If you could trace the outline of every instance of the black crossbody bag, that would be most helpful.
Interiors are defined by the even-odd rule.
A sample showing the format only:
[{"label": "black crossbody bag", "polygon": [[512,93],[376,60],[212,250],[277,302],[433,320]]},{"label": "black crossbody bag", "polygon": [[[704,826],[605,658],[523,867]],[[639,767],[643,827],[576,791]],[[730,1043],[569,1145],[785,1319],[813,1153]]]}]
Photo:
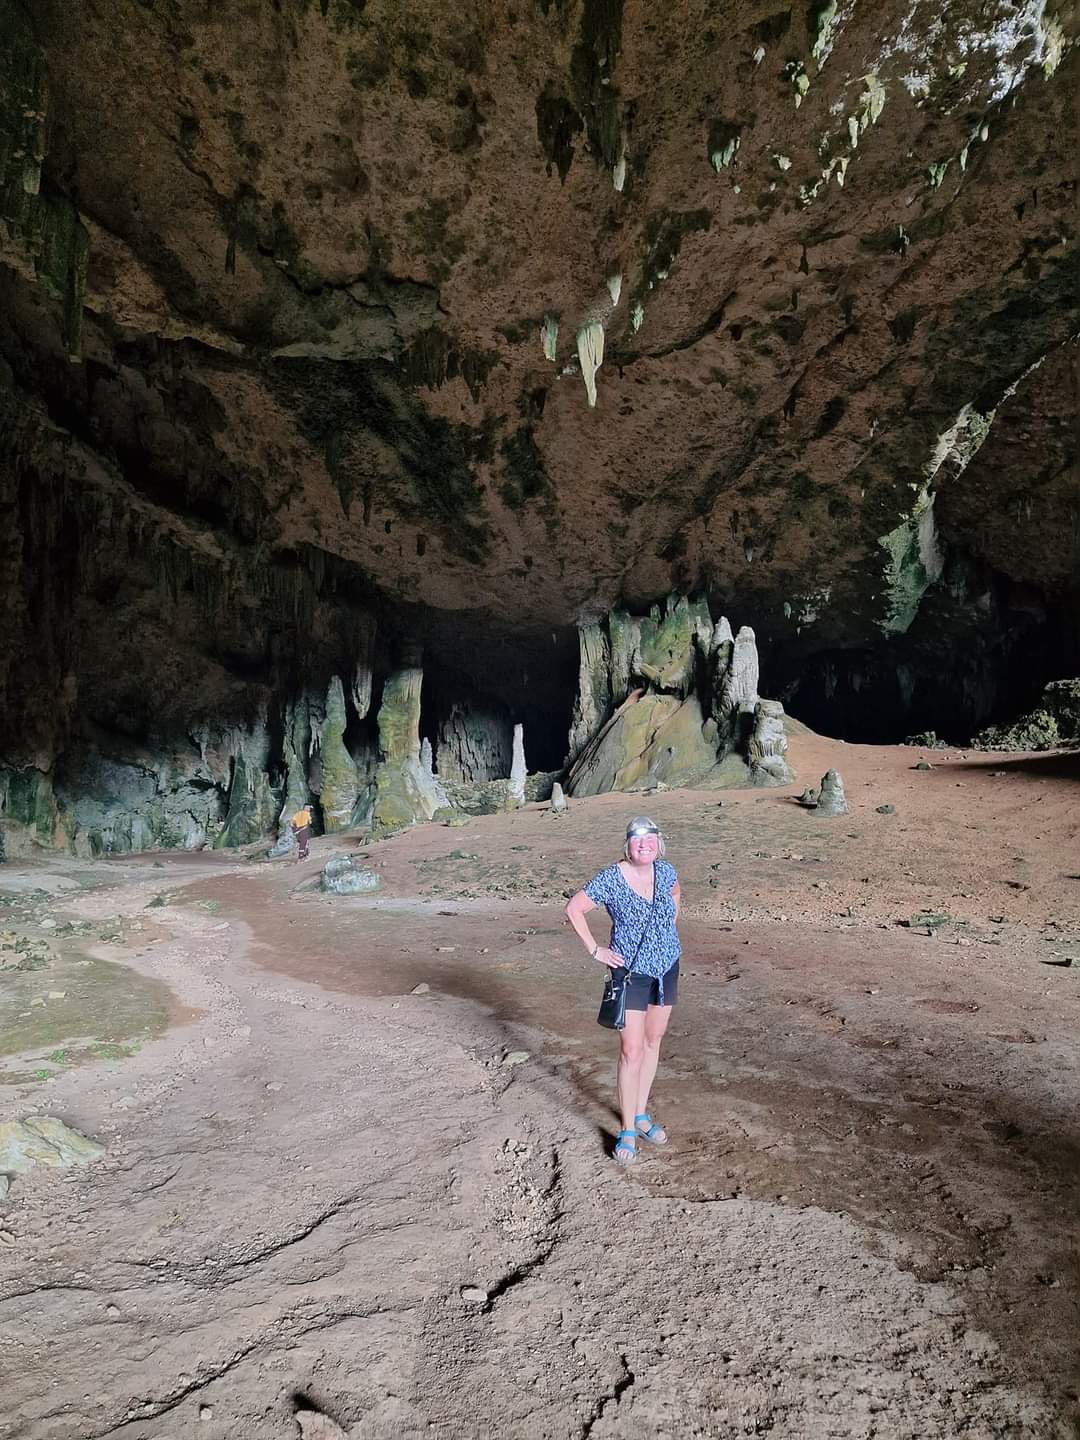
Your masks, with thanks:
[{"label": "black crossbody bag", "polygon": [[639,955],[645,938],[652,923],[656,898],[656,871],[654,862],[653,904],[647,918],[630,964],[619,968],[609,969],[597,1017],[597,1023],[606,1028],[621,1030],[625,1025],[627,989],[634,963]]}]

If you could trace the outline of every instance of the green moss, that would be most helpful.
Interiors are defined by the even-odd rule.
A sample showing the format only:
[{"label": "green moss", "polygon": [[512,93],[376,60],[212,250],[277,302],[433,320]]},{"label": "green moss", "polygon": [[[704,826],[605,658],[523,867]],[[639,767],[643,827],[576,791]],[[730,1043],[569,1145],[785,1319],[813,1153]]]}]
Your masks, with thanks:
[{"label": "green moss", "polygon": [[709,129],[707,145],[707,152],[710,163],[717,172],[731,165],[741,142],[741,128],[732,122],[718,119],[712,122]]},{"label": "green moss", "polygon": [[[380,478],[380,501],[405,518],[438,530],[446,549],[472,562],[482,563],[492,543],[488,527],[479,519],[482,503],[473,467],[492,447],[487,423],[479,428],[454,424],[432,415],[402,392],[400,374],[387,362],[352,362],[291,359],[276,361],[269,375],[276,391],[293,410],[302,433],[322,454],[334,453],[342,435],[346,437],[345,455],[364,454],[372,436],[380,440],[396,459],[397,469]],[[354,462],[338,458],[339,468]]]},{"label": "green moss", "polygon": [[[235,756],[229,794],[229,809],[224,826],[214,841],[214,849],[250,844],[267,836],[272,829],[277,811],[277,805],[264,772],[256,766],[249,764],[242,753]],[[115,836],[110,837],[111,848],[119,850],[133,848],[130,835],[125,846],[122,838]],[[91,835],[91,847],[95,839]]]},{"label": "green moss", "polygon": [[549,175],[553,166],[557,169],[561,183],[565,181],[574,157],[574,139],[585,129],[582,118],[566,96],[558,92],[550,80],[535,103],[537,138],[547,160]]},{"label": "green moss", "polygon": [[838,0],[814,0],[807,9],[807,27],[811,45],[811,56],[821,65],[827,57],[832,45],[833,34],[838,12]]},{"label": "green moss", "polygon": [[988,727],[977,734],[971,742],[971,748],[983,750],[1026,751],[1041,751],[1056,747],[1061,739],[1057,723],[1054,717],[1045,710],[1038,709],[1008,725],[997,725]]},{"label": "green moss", "polygon": [[450,228],[451,206],[445,198],[433,197],[405,214],[406,225],[421,255],[429,264],[436,280],[442,282],[448,277],[453,267],[467,251],[467,241],[463,236]]},{"label": "green moss", "polygon": [[[699,627],[712,625],[705,599],[690,600],[683,596],[670,596],[662,612],[657,606],[640,622],[639,669],[657,690],[686,694],[691,684],[694,665],[694,636]],[[677,558],[677,549],[672,556],[667,558]]]},{"label": "green moss", "polygon": [[615,67],[621,47],[622,0],[583,0],[579,37],[571,58],[571,86],[578,111],[583,118],[587,135],[597,159],[608,167],[614,167],[619,161],[622,143],[622,125],[619,107],[619,94],[614,82]]},{"label": "green moss", "polygon": [[644,255],[641,282],[632,298],[631,306],[642,303],[651,289],[669,275],[680,252],[683,240],[687,234],[711,229],[712,213],[706,209],[679,212],[663,211],[655,212],[646,220],[643,232]]},{"label": "green moss", "polygon": [[58,815],[50,775],[35,768],[30,767],[22,769],[0,770],[0,798],[4,802],[0,808],[0,816],[20,823],[33,831],[38,839],[47,844],[52,844],[58,824]]},{"label": "green moss", "polygon": [[503,459],[503,476],[499,492],[504,503],[511,509],[522,510],[532,501],[546,500],[550,506],[554,500],[554,490],[545,468],[542,453],[536,443],[532,428],[523,424],[503,441],[501,448]]},{"label": "green moss", "polygon": [[12,0],[0,0],[0,159],[0,220],[6,228],[8,258],[62,304],[62,335],[69,354],[75,359],[80,354],[83,306],[90,240],[70,199],[42,185],[41,172],[46,140],[47,76],[44,55],[36,43],[24,10]]}]

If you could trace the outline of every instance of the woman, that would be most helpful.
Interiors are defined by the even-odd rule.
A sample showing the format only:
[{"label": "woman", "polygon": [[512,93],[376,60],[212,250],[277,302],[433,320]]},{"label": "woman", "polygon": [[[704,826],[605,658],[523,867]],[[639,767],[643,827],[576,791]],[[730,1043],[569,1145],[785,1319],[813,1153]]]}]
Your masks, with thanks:
[{"label": "woman", "polygon": [[[632,819],[627,828],[622,861],[603,870],[574,895],[565,908],[569,922],[592,957],[611,969],[628,965],[625,1026],[621,1031],[618,1070],[618,1096],[622,1127],[612,1153],[620,1164],[634,1163],[638,1137],[658,1146],[668,1142],[667,1131],[648,1114],[648,1098],[657,1068],[661,1041],[677,998],[678,964],[681,951],[676,926],[680,903],[679,886],[675,871],[663,858],[666,848],[657,826],[645,816]],[[597,946],[584,918],[599,905],[605,906],[612,921],[611,947]]]}]

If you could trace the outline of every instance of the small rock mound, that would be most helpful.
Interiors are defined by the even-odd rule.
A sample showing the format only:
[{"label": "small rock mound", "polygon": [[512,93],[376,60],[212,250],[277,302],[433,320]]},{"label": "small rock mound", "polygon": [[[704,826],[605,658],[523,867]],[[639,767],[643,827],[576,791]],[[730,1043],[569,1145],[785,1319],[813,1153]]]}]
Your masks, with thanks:
[{"label": "small rock mound", "polygon": [[842,779],[838,771],[830,769],[822,779],[816,809],[816,814],[827,816],[846,814],[849,809],[844,792]]},{"label": "small rock mound", "polygon": [[981,731],[973,738],[970,748],[981,750],[1040,751],[1080,743],[1080,679],[1064,679],[1049,683],[1044,689],[1038,707],[1008,725],[993,725]]},{"label": "small rock mound", "polygon": [[323,868],[320,879],[321,887],[324,891],[340,895],[350,895],[373,892],[380,887],[380,878],[374,871],[361,866],[353,858],[346,855],[339,855],[331,858]]},{"label": "small rock mound", "polygon": [[15,1175],[25,1173],[37,1164],[58,1168],[88,1164],[104,1155],[105,1147],[72,1129],[59,1119],[49,1116],[33,1116],[21,1121],[0,1123],[0,1174]]}]

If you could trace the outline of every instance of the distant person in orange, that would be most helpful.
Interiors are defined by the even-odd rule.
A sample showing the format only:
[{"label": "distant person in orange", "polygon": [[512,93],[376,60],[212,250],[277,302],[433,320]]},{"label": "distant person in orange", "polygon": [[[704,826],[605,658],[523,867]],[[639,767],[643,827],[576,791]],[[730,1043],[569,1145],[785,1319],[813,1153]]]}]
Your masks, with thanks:
[{"label": "distant person in orange", "polygon": [[309,856],[308,846],[311,835],[311,826],[312,820],[310,808],[305,805],[294,814],[291,819],[291,828],[298,847],[296,863],[307,860]]}]

